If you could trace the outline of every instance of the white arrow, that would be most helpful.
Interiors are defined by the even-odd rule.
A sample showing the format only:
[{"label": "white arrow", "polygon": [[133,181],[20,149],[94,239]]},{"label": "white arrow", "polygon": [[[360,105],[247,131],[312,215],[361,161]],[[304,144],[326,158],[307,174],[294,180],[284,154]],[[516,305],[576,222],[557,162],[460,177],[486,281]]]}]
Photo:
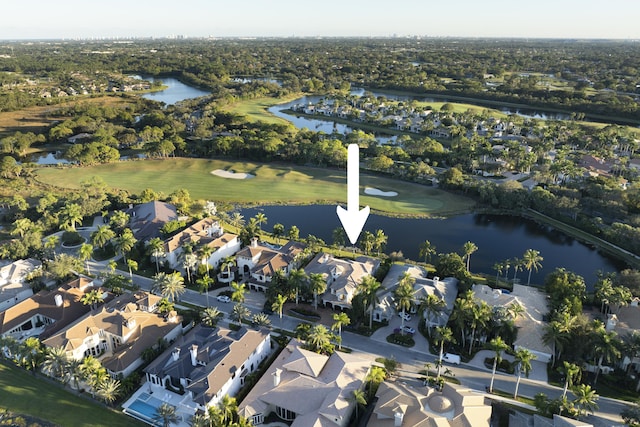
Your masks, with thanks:
[{"label": "white arrow", "polygon": [[337,205],[337,214],[349,239],[351,244],[355,244],[369,215],[370,211],[369,205],[360,210],[359,207],[359,148],[357,144],[350,144],[348,147],[347,172],[347,210]]}]

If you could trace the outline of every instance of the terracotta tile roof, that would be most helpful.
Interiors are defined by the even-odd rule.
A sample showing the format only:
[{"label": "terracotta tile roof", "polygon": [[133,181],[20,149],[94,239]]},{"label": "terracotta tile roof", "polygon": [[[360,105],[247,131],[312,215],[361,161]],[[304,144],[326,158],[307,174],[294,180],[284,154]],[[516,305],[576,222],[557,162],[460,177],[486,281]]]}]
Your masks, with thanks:
[{"label": "terracotta tile roof", "polygon": [[[0,313],[0,336],[28,321],[38,315],[48,318],[53,322],[45,328],[44,332],[40,334],[40,339],[45,339],[68,325],[83,315],[90,311],[90,307],[79,302],[85,292],[85,288],[92,282],[84,277],[72,281],[54,290],[44,290]],[[60,295],[62,302],[61,306],[56,304],[56,295]]]},{"label": "terracotta tile roof", "polygon": [[165,250],[167,253],[171,253],[186,243],[190,242],[211,241],[213,238],[211,235],[211,230],[214,225],[219,224],[213,218],[204,218],[171,237],[165,240]]}]

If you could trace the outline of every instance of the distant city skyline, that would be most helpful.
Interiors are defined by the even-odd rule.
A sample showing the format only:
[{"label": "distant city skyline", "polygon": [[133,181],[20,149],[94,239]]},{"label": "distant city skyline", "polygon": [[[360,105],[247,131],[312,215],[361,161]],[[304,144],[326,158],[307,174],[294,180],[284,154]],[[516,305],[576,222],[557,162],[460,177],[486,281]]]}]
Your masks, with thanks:
[{"label": "distant city skyline", "polygon": [[460,0],[456,1],[400,0],[393,2],[377,0],[325,0],[320,3],[288,0],[238,0],[232,3],[215,0],[185,0],[181,2],[162,0],[111,0],[107,2],[89,2],[85,0],[21,0],[4,0],[0,10],[4,19],[0,31],[0,39],[74,39],[184,36],[185,37],[363,37],[420,36],[433,37],[627,39],[640,40],[640,26],[636,23],[640,12],[640,2],[633,0],[610,0],[606,2],[591,0],[539,0],[535,2],[520,3],[504,0]]}]

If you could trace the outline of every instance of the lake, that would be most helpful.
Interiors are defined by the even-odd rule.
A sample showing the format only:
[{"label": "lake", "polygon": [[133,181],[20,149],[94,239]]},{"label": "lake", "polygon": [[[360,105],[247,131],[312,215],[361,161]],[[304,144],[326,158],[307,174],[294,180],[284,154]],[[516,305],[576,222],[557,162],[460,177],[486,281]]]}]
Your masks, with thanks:
[{"label": "lake", "polygon": [[145,98],[156,101],[163,102],[168,105],[172,105],[183,100],[209,95],[210,92],[187,85],[174,78],[168,77],[152,77],[147,76],[141,77],[150,82],[161,81],[167,88],[161,91],[146,93],[141,96]]},{"label": "lake", "polygon": [[[542,269],[532,272],[532,283],[542,284],[545,276],[558,267],[563,267],[584,277],[589,289],[597,279],[596,271],[616,271],[626,268],[624,264],[554,229],[520,217],[482,214],[467,214],[444,219],[417,219],[395,218],[377,215],[370,215],[364,229],[373,232],[381,228],[389,238],[384,253],[400,251],[408,258],[418,260],[419,245],[427,239],[435,246],[438,253],[461,252],[463,244],[468,241],[475,243],[478,249],[470,258],[471,271],[495,275],[494,263],[510,258],[521,258],[527,249],[537,249],[543,258]],[[246,220],[260,212],[266,215],[268,222],[263,228],[270,231],[274,223],[282,223],[286,229],[295,224],[300,230],[301,237],[313,234],[331,245],[333,229],[341,226],[334,206],[271,206],[241,209],[241,213]],[[517,277],[526,284],[528,271],[518,272]],[[513,278],[513,268],[508,277]]]}]

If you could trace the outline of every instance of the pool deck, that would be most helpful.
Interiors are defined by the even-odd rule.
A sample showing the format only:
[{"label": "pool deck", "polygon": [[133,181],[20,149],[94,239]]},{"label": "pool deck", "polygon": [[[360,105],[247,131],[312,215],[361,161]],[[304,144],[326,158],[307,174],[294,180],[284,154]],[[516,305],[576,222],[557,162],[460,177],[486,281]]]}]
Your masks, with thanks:
[{"label": "pool deck", "polygon": [[161,425],[161,423],[154,423],[153,419],[149,419],[143,414],[128,409],[135,401],[139,400],[147,403],[148,397],[156,398],[153,402],[161,401],[176,407],[176,412],[180,421],[176,424],[171,424],[178,427],[189,427],[189,420],[196,410],[195,404],[189,399],[188,394],[180,395],[169,391],[162,387],[145,382],[123,405],[123,412],[150,425]]}]

